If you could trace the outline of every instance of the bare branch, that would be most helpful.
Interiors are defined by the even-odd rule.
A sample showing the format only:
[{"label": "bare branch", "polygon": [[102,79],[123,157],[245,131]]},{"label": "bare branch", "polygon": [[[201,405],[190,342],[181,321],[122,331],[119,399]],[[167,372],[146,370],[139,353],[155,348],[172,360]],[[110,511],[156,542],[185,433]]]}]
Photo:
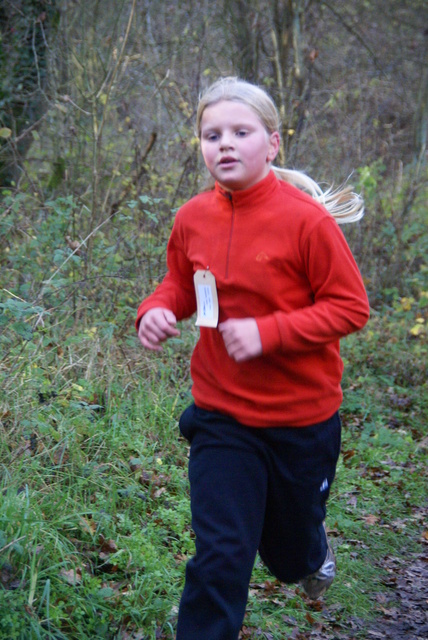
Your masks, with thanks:
[{"label": "bare branch", "polygon": [[322,4],[336,17],[342,26],[358,40],[367,51],[370,55],[373,61],[376,68],[383,74],[383,70],[381,65],[375,53],[353,26],[346,22],[340,13],[326,1],[322,0]]}]

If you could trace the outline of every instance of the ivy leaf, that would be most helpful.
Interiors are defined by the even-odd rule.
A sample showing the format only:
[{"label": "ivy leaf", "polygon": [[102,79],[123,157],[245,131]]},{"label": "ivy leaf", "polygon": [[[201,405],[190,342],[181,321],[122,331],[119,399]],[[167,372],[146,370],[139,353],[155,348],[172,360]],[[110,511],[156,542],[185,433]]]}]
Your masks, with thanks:
[{"label": "ivy leaf", "polygon": [[33,336],[33,332],[31,328],[27,323],[23,322],[16,322],[12,324],[12,329],[21,337],[25,340],[31,340]]}]

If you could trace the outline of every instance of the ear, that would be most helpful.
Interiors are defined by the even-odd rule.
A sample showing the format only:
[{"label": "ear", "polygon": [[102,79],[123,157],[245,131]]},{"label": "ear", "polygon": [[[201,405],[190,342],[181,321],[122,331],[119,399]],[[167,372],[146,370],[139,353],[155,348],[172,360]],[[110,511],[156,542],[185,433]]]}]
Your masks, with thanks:
[{"label": "ear", "polygon": [[273,162],[277,155],[280,147],[280,134],[276,131],[269,135],[269,147],[267,157],[267,162]]}]

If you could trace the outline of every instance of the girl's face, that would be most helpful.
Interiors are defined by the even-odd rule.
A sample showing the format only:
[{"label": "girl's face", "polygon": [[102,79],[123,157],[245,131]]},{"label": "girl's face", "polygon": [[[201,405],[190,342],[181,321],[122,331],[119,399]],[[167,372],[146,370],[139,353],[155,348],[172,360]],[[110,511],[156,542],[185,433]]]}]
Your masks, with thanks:
[{"label": "girl's face", "polygon": [[264,178],[269,172],[272,162],[278,153],[280,137],[278,132],[268,133],[259,118],[251,108],[240,102],[223,100],[205,108],[201,121],[201,149],[205,164],[213,177],[225,189],[231,191],[249,188]]}]

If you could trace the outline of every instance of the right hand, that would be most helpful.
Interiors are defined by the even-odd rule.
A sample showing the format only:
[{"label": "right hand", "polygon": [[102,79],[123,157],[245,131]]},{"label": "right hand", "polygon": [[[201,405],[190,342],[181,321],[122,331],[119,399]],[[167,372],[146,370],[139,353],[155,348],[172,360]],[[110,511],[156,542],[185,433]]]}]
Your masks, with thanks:
[{"label": "right hand", "polygon": [[154,351],[161,351],[162,347],[160,343],[172,337],[176,337],[180,335],[180,331],[176,327],[177,320],[173,312],[165,308],[158,307],[151,309],[144,314],[140,322],[138,333],[138,337],[142,345],[147,349]]}]

